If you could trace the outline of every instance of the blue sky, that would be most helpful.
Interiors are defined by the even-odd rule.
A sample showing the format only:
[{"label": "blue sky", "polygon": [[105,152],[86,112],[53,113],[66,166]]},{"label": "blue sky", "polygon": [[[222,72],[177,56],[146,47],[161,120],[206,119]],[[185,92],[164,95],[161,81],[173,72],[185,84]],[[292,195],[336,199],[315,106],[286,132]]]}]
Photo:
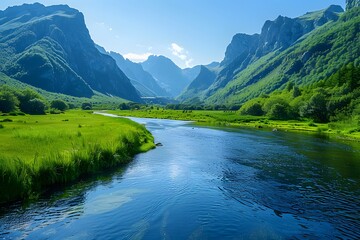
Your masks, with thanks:
[{"label": "blue sky", "polygon": [[25,3],[39,2],[45,5],[66,4],[83,12],[85,16],[85,20],[94,41],[108,50],[118,52],[130,59],[137,62],[142,61],[150,54],[167,56],[182,68],[222,60],[227,46],[235,33],[246,33],[251,34],[260,32],[262,26],[266,20],[272,20],[281,15],[291,17],[299,16],[307,12],[323,9],[332,4],[340,5],[344,8],[346,0],[206,0],[40,0],[36,1],[26,0],[0,0],[0,7],[1,11],[9,6],[18,5]]}]

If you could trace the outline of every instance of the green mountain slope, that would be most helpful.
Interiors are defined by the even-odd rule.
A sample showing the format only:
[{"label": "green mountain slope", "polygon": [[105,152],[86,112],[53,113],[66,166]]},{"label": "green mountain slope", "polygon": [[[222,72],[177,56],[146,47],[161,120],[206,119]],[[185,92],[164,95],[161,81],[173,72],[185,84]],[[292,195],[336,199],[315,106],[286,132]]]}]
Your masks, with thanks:
[{"label": "green mountain slope", "polygon": [[347,64],[353,62],[356,66],[360,64],[360,8],[353,8],[341,16],[338,20],[329,22],[305,35],[287,49],[283,51],[279,50],[271,52],[251,64],[245,69],[241,71],[223,88],[217,91],[204,101],[208,103],[215,104],[223,103],[232,104],[239,104],[265,93],[269,93],[277,89],[284,87],[287,82],[293,82],[299,85],[308,85],[326,78],[332,75],[342,67]]},{"label": "green mountain slope", "polygon": [[[200,72],[199,74],[190,84],[177,99],[178,100],[184,102],[184,101],[192,103],[193,103],[200,101],[196,99],[198,94],[205,90],[209,88],[216,78],[216,72],[204,66],[200,66]],[[195,98],[191,97],[195,96]]]},{"label": "green mountain slope", "polygon": [[262,29],[260,34],[249,35],[245,34],[236,34],[227,48],[225,53],[225,57],[220,66],[216,79],[209,88],[197,94],[198,97],[203,100],[221,90],[239,74],[253,64],[261,60],[262,57],[275,52],[279,53],[284,51],[306,36],[315,29],[319,28],[329,22],[338,20],[339,16],[344,10],[339,6],[333,5],[326,9],[319,11],[307,13],[305,15],[295,18],[291,18],[280,16],[273,21],[266,21]]}]

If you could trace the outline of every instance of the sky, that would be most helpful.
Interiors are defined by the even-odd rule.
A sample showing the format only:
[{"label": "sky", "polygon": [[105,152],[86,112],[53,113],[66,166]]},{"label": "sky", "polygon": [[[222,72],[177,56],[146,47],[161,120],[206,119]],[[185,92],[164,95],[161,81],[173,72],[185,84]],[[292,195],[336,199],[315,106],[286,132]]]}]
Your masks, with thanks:
[{"label": "sky", "polygon": [[4,10],[9,6],[38,2],[47,5],[66,4],[81,11],[85,17],[86,24],[93,40],[108,51],[118,52],[134,62],[140,62],[146,60],[149,55],[163,55],[171,59],[182,68],[191,67],[195,65],[208,64],[214,61],[221,61],[224,57],[225,51],[233,36],[237,33],[245,33],[249,34],[260,33],[262,26],[266,20],[273,20],[279,15],[291,17],[296,17],[312,11],[323,9],[333,4],[340,5],[345,9],[345,0],[39,0],[35,1],[29,0],[0,0],[0,10]]}]

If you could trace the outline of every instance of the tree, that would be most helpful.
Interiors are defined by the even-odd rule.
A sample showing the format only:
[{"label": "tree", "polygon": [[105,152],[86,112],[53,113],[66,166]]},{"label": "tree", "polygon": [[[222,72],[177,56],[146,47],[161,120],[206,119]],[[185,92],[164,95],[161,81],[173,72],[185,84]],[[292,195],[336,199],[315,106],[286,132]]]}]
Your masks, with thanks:
[{"label": "tree", "polygon": [[[25,89],[25,90],[19,93],[17,93],[17,96],[20,102],[19,106],[21,111],[25,113],[32,114],[33,114],[34,111],[33,110],[34,104],[30,103],[30,101],[36,99],[42,102],[45,106],[46,108],[43,97],[38,93],[30,89]],[[37,104],[35,100],[35,105]]]},{"label": "tree", "polygon": [[260,103],[256,102],[251,102],[247,104],[245,104],[243,105],[240,110],[240,112],[243,116],[244,115],[261,116],[265,114],[264,113],[262,109],[262,105]]},{"label": "tree", "polygon": [[125,103],[121,103],[119,106],[119,109],[122,110],[130,110],[130,106]]},{"label": "tree", "polygon": [[28,103],[29,111],[25,113],[31,114],[35,114],[38,115],[45,114],[46,105],[41,99],[35,98],[36,99],[31,99]]},{"label": "tree", "polygon": [[2,89],[0,92],[0,111],[6,113],[16,110],[17,106],[19,103],[19,101],[12,91],[8,90],[10,89]]},{"label": "tree", "polygon": [[293,89],[293,98],[295,98],[299,96],[301,96],[301,92],[298,86],[294,86]]},{"label": "tree", "polygon": [[273,105],[268,113],[268,115],[270,119],[279,120],[284,120],[289,118],[289,112],[288,107],[282,104],[277,103]]},{"label": "tree", "polygon": [[315,95],[310,98],[309,102],[307,102],[304,106],[300,108],[300,115],[303,117],[307,117],[311,118],[316,122],[327,122],[328,120],[328,116],[326,102],[326,98],[324,94],[322,93],[316,93]]},{"label": "tree", "polygon": [[92,104],[88,102],[84,102],[84,104],[83,102],[81,108],[84,110],[91,110],[92,108]]},{"label": "tree", "polygon": [[51,108],[56,109],[62,111],[68,110],[66,109],[70,108],[68,106],[64,101],[60,100],[53,100],[50,105]]}]

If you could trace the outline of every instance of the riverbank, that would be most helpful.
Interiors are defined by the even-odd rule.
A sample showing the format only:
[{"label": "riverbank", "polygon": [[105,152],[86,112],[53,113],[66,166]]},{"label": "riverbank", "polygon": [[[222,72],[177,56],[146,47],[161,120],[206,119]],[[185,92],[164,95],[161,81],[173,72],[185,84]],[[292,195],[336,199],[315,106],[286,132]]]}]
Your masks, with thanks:
[{"label": "riverbank", "polygon": [[20,199],[35,198],[44,191],[54,186],[64,185],[104,170],[115,168],[130,161],[135,154],[147,151],[155,147],[153,136],[144,126],[123,118],[113,118],[92,114],[92,112],[78,111],[70,111],[63,114],[52,115],[22,116],[0,116],[0,133],[1,137],[0,148],[0,204]]},{"label": "riverbank", "polygon": [[214,126],[243,127],[274,130],[275,131],[288,131],[299,132],[318,133],[327,135],[330,137],[360,142],[360,131],[350,123],[315,123],[311,121],[287,120],[271,120],[266,117],[248,116],[243,116],[235,111],[216,111],[194,110],[190,111],[161,109],[141,110],[112,110],[106,112],[122,116],[127,116],[147,118],[155,118],[164,119],[183,120],[194,121],[197,125]]}]

